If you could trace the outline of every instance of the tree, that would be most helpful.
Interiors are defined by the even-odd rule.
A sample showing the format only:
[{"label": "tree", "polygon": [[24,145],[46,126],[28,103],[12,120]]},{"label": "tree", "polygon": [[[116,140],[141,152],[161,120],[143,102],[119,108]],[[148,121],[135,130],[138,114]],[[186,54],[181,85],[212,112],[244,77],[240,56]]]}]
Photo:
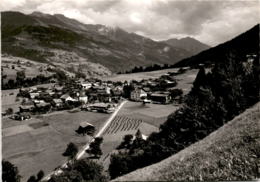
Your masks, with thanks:
[{"label": "tree", "polygon": [[124,148],[129,149],[129,148],[131,145],[133,139],[133,135],[129,134],[127,135],[125,135],[123,141],[121,143],[117,148],[118,149],[123,149]]},{"label": "tree", "polygon": [[130,98],[131,93],[134,89],[134,87],[132,83],[131,82],[129,86],[125,81],[125,85],[123,87],[124,97],[126,98]]},{"label": "tree", "polygon": [[18,71],[16,74],[16,81],[18,85],[21,85],[23,83],[26,76],[25,77],[25,72],[23,71]]},{"label": "tree", "polygon": [[74,159],[76,156],[78,152],[78,148],[75,144],[71,142],[71,143],[68,144],[67,147],[66,151],[63,153],[63,156],[66,156],[70,158],[70,159]]},{"label": "tree", "polygon": [[19,173],[18,168],[11,163],[7,161],[3,160],[2,163],[2,178],[3,182],[20,182],[21,175],[20,177]]},{"label": "tree", "polygon": [[133,162],[128,154],[118,153],[120,154],[115,154],[111,155],[109,168],[109,172],[111,179],[113,179],[124,174],[128,173],[130,171],[129,168],[131,168]]},{"label": "tree", "polygon": [[6,110],[6,114],[10,115],[13,114],[13,109],[12,108],[9,108]]},{"label": "tree", "polygon": [[28,182],[37,182],[37,180],[35,176],[33,175],[32,177],[31,175],[27,181]]},{"label": "tree", "polygon": [[44,173],[41,169],[37,174],[37,181],[39,181],[44,177]]},{"label": "tree", "polygon": [[135,135],[135,138],[131,146],[130,153],[134,152],[136,149],[142,149],[145,144],[145,139],[144,141],[143,136],[140,130],[138,128],[138,130]]},{"label": "tree", "polygon": [[103,181],[107,181],[107,179],[103,174],[102,176],[103,167],[95,162],[90,160],[86,158],[85,159],[77,160],[73,166],[73,170],[78,171],[81,175],[85,181],[97,181],[101,182]]},{"label": "tree", "polygon": [[204,67],[201,67],[193,83],[193,89],[196,89],[201,86],[205,85],[206,79],[205,80],[206,76],[206,75]]},{"label": "tree", "polygon": [[91,143],[89,149],[85,151],[88,153],[94,155],[95,158],[98,158],[103,154],[101,149],[100,146],[103,140],[103,139],[102,137],[99,137],[95,138],[94,142]]}]

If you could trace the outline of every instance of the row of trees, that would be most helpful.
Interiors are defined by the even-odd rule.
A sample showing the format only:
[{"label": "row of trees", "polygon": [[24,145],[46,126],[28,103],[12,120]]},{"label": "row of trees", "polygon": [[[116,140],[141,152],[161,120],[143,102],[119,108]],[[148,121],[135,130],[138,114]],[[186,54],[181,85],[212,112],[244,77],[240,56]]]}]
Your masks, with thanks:
[{"label": "row of trees", "polygon": [[136,66],[131,70],[124,72],[118,72],[118,74],[129,73],[145,72],[160,70],[164,69],[173,68],[173,65],[163,64],[165,65],[154,64],[153,65],[144,67],[143,66],[137,67],[139,66]]},{"label": "row of trees", "polygon": [[[53,72],[53,75],[49,76],[44,76],[43,73],[31,78],[27,77],[26,76],[25,71],[20,71],[16,72],[16,80],[10,79],[5,83],[4,80],[7,79],[7,75],[2,75],[1,80],[2,78],[2,90],[9,89],[14,89],[24,87],[28,87],[41,84],[49,83],[54,79],[55,79],[59,82],[63,83],[69,81],[76,81],[72,79],[65,73],[65,72],[59,69],[54,69],[48,68],[47,71]],[[84,73],[80,72],[76,72],[75,74],[75,78],[85,78],[86,76]]]},{"label": "row of trees", "polygon": [[222,62],[217,62],[211,72],[206,74],[205,69],[201,68],[193,84],[193,88],[185,100],[184,106],[174,113],[170,115],[165,123],[160,126],[160,131],[157,133],[152,133],[147,140],[137,143],[129,145],[122,144],[122,147],[126,148],[125,152],[120,152],[112,156],[109,170],[111,178],[115,178],[139,168],[155,163],[178,152],[197,141],[199,141],[243,111],[254,104],[259,101],[259,66],[256,58],[249,70],[247,65],[252,63],[246,61],[246,57],[238,57],[236,53],[229,53]]},{"label": "row of trees", "polygon": [[18,71],[16,74],[16,80],[11,79],[7,81],[9,82],[4,83],[3,80],[6,79],[6,75],[2,75],[2,90],[9,89],[14,89],[22,87],[28,87],[40,84],[50,83],[50,82],[53,77],[54,76],[45,76],[41,74],[36,76],[37,77],[30,78],[26,78],[25,72],[23,71]]},{"label": "row of trees", "polygon": [[[102,166],[93,161],[89,158],[79,159],[81,160],[76,160],[76,158],[78,151],[79,151],[77,146],[73,143],[69,143],[63,155],[64,156],[68,157],[69,161],[67,165],[68,165],[66,169],[63,169],[63,171],[60,175],[56,176],[56,175],[52,176],[48,181],[49,182],[72,182],[70,181],[76,182],[95,181],[104,182],[109,180],[108,176],[104,175],[103,168]],[[85,151],[87,153],[91,155],[95,158],[99,158],[102,154],[102,150],[101,150],[100,146],[103,140],[103,138],[101,137],[97,137],[90,145],[89,149]]]}]

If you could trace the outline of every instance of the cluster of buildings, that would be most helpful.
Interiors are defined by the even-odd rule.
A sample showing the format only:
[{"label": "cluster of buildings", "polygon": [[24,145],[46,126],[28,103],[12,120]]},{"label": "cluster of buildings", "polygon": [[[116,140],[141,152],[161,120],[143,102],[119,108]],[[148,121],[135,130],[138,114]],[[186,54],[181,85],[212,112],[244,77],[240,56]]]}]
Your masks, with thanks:
[{"label": "cluster of buildings", "polygon": [[161,104],[168,104],[177,99],[181,99],[181,94],[177,97],[172,94],[173,91],[177,89],[174,87],[178,84],[177,83],[173,76],[176,74],[167,73],[160,77],[161,78],[155,79],[143,80],[139,82],[131,82],[132,86],[131,87],[133,88],[130,94],[130,98],[129,99],[133,101],[150,103]]},{"label": "cluster of buildings", "polygon": [[19,112],[16,118],[24,119],[29,117],[22,117],[21,113],[38,114],[46,113],[53,111],[71,109],[80,107],[83,110],[107,113],[113,113],[117,105],[123,97],[133,101],[150,103],[167,104],[173,101],[176,97],[173,98],[173,92],[177,83],[173,77],[175,73],[168,73],[156,79],[143,80],[138,82],[136,81],[127,82],[123,83],[121,82],[103,81],[95,79],[84,81],[69,81],[62,84],[52,84],[51,86],[43,87],[21,88],[17,96],[22,98],[23,100],[19,108]]},{"label": "cluster of buildings", "polygon": [[72,109],[80,106],[82,110],[110,113],[114,111],[115,108],[120,101],[122,97],[123,93],[123,86],[121,86],[110,83],[98,81],[92,81],[90,82],[74,82],[66,83],[62,85],[55,84],[51,86],[45,87],[34,87],[27,89],[21,88],[17,96],[22,98],[22,102],[19,108],[19,111],[16,115],[15,119],[24,120],[20,116],[26,113],[35,114],[40,114],[49,112],[61,110]]}]

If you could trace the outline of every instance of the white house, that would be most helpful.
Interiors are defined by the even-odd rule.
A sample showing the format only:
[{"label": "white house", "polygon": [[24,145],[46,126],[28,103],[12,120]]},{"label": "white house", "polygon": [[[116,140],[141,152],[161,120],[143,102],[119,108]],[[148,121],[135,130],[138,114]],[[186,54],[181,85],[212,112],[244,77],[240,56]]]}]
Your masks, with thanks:
[{"label": "white house", "polygon": [[147,93],[142,89],[136,88],[136,89],[132,91],[130,95],[130,99],[134,101],[143,101],[141,100],[147,98]]},{"label": "white house", "polygon": [[77,100],[71,97],[67,94],[65,94],[63,95],[59,98],[66,102],[69,101],[73,101],[73,102],[77,101]]},{"label": "white house", "polygon": [[79,101],[83,102],[84,104],[88,103],[88,96],[80,96],[79,99]]},{"label": "white house", "polygon": [[92,87],[92,83],[81,83],[82,88],[84,89],[88,89]]},{"label": "white house", "polygon": [[37,92],[31,92],[33,93],[29,93],[31,99],[33,99],[41,94]]}]

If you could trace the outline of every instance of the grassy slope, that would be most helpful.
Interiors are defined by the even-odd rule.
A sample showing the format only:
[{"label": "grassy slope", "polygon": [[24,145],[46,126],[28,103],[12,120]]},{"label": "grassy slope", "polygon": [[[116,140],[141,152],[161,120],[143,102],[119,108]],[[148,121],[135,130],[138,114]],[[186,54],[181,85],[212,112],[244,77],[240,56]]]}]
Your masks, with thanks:
[{"label": "grassy slope", "polygon": [[114,181],[144,181],[148,180],[155,181],[171,181],[204,180],[212,181],[213,180],[253,180],[260,177],[259,155],[260,153],[260,128],[259,124],[260,116],[260,102],[254,106],[235,118],[231,121],[211,134],[209,136],[174,155],[158,163],[133,172],[117,179]]}]

